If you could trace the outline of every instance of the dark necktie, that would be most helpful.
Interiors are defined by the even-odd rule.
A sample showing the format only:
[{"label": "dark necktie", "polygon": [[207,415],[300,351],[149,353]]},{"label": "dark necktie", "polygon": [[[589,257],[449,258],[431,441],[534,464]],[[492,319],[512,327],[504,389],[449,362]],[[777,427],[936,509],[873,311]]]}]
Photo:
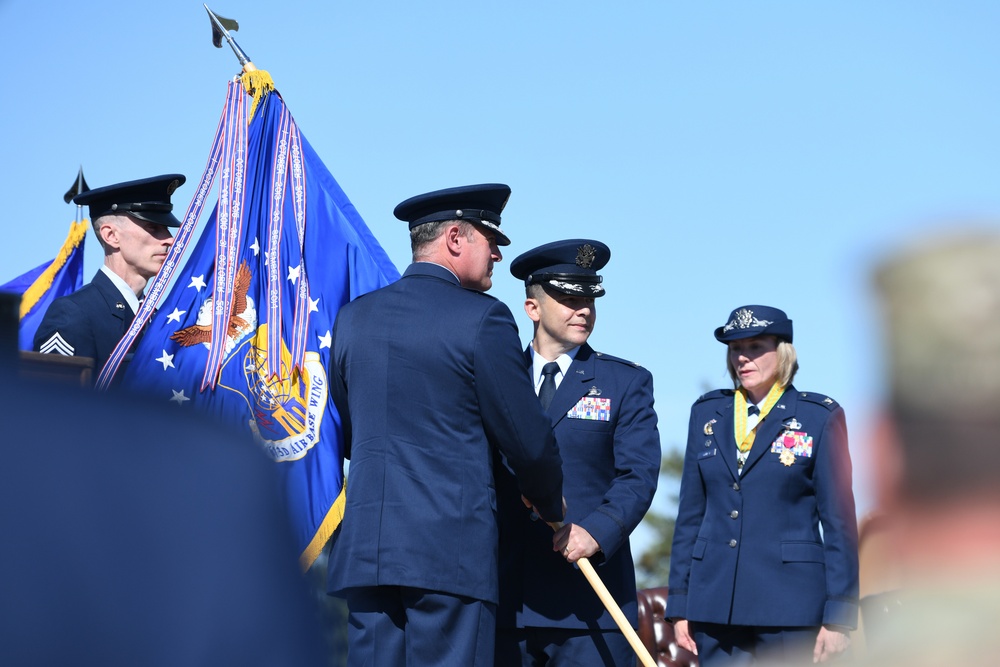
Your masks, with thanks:
[{"label": "dark necktie", "polygon": [[555,376],[560,370],[559,365],[555,362],[549,362],[544,365],[542,371],[543,380],[539,391],[538,396],[543,408],[547,410],[556,392],[556,387]]},{"label": "dark necktie", "polygon": [[748,416],[751,415],[759,415],[760,411],[756,404],[751,404],[748,408]]}]

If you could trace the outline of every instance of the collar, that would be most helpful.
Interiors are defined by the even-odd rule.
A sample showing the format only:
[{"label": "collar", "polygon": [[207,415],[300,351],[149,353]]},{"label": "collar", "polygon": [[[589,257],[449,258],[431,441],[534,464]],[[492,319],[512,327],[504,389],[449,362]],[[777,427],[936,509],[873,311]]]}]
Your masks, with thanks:
[{"label": "collar", "polygon": [[108,266],[102,265],[100,269],[111,281],[121,294],[123,298],[132,310],[133,314],[137,313],[139,309],[139,298],[122,278],[111,270]]},{"label": "collar", "polygon": [[[560,371],[556,378],[558,384],[560,377],[565,377],[571,364],[572,364],[580,349],[580,345],[564,353],[559,355],[554,361],[559,365]],[[537,387],[541,380],[541,374],[543,366],[549,361],[534,351],[533,346],[529,345],[532,361],[532,374],[533,384]]]},{"label": "collar", "polygon": [[457,275],[448,268],[438,263],[426,261],[418,261],[410,264],[404,272],[403,277],[414,275],[428,275],[440,278],[461,286],[461,282]]}]

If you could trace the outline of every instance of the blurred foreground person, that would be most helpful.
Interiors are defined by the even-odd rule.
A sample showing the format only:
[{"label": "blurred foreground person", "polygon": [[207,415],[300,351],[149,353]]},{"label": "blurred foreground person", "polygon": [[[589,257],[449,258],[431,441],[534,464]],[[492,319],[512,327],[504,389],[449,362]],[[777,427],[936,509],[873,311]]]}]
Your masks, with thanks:
[{"label": "blurred foreground person", "polygon": [[884,320],[889,395],[885,413],[873,443],[880,510],[890,527],[903,590],[885,598],[884,618],[865,620],[868,665],[995,665],[1000,654],[1000,441],[1000,234],[986,232],[932,239],[884,263],[875,274]]},{"label": "blurred foreground person", "polygon": [[844,411],[834,400],[822,394],[798,391],[791,383],[798,368],[791,320],[779,309],[753,304],[733,310],[726,324],[714,330],[716,339],[727,346],[727,366],[736,388],[705,393],[692,407],[671,559],[666,617],[674,622],[679,645],[698,654],[701,667],[825,661],[845,651],[858,617],[858,571],[857,530]]},{"label": "blurred foreground person", "polygon": [[[3,450],[0,486],[0,663],[19,666],[80,665],[170,667],[181,665],[327,665],[316,611],[297,568],[297,557],[276,488],[272,465],[250,440],[239,437],[209,419],[159,403],[147,403],[125,394],[111,396],[62,386],[33,384],[17,378],[15,362],[0,366],[0,403],[7,413],[0,434]],[[16,342],[17,323],[16,318],[6,323]]]}]

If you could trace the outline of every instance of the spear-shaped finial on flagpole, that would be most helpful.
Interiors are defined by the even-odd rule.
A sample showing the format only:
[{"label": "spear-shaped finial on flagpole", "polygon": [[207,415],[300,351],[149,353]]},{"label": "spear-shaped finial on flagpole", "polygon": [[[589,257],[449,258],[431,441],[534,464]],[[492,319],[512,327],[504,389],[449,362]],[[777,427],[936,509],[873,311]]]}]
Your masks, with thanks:
[{"label": "spear-shaped finial on flagpole", "polygon": [[[69,190],[64,195],[64,201],[68,204],[78,195],[84,193],[90,189],[85,180],[81,165],[79,169],[77,178]],[[81,221],[82,209],[82,205],[77,204],[76,222]]]},{"label": "spear-shaped finial on flagpole", "polygon": [[252,119],[256,109],[266,94],[274,90],[274,84],[269,74],[263,70],[258,70],[231,36],[229,30],[238,30],[239,25],[237,21],[220,17],[211,11],[205,3],[205,8],[209,15],[212,24],[213,34],[213,44],[218,48],[222,48],[222,38],[228,42],[238,59],[243,69],[243,73],[240,79],[244,89],[253,99],[248,119]]},{"label": "spear-shaped finial on flagpole", "polygon": [[222,39],[224,38],[229,44],[233,50],[245,72],[255,70],[256,68],[245,53],[230,34],[229,30],[235,31],[239,29],[239,23],[235,20],[221,17],[214,13],[204,3],[204,6],[210,18],[212,24],[213,36],[213,43],[215,47],[222,48]]}]

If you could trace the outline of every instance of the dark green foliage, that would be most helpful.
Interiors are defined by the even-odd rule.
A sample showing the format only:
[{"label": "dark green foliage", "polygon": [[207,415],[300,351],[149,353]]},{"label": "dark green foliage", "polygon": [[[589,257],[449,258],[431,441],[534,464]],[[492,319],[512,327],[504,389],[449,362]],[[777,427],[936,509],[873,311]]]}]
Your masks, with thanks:
[{"label": "dark green foliage", "polygon": [[670,562],[670,556],[675,523],[675,512],[678,498],[679,486],[683,464],[683,451],[672,450],[662,459],[659,484],[661,489],[670,489],[668,514],[662,514],[652,509],[644,517],[642,524],[654,534],[653,543],[638,558],[636,562],[637,585],[639,589],[650,587],[667,585]]}]

